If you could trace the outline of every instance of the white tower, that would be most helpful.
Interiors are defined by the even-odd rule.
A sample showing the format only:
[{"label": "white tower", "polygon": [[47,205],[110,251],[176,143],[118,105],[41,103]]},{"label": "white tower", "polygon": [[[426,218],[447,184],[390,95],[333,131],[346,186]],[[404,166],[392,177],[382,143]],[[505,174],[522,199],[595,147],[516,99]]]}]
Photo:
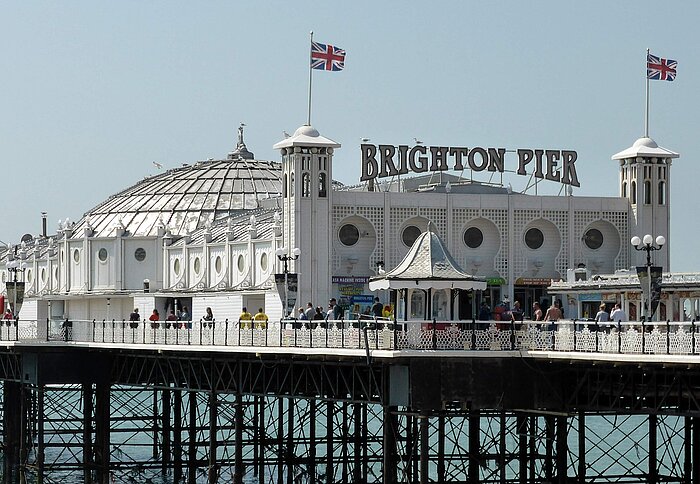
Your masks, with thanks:
[{"label": "white tower", "polygon": [[[641,137],[629,148],[614,155],[611,159],[620,161],[620,196],[629,199],[632,215],[630,226],[630,236],[636,235],[643,238],[648,233],[655,238],[661,234],[668,241],[661,250],[653,253],[654,264],[662,267],[666,273],[670,270],[669,246],[670,220],[670,169],[673,159],[678,158],[679,154],[658,146],[655,141],[647,137]],[[646,252],[631,250],[631,265],[644,265],[646,261]],[[622,240],[622,244],[630,244],[630,240]]]},{"label": "white tower", "polygon": [[280,149],[282,157],[283,211],[283,244],[290,254],[293,248],[301,249],[301,256],[289,269],[299,274],[298,297],[298,305],[304,305],[309,301],[325,308],[329,297],[331,282],[330,264],[331,252],[331,241],[329,237],[332,207],[332,159],[334,149],[341,145],[320,135],[318,131],[309,125],[304,125],[297,129],[293,135],[275,144],[273,149]]}]

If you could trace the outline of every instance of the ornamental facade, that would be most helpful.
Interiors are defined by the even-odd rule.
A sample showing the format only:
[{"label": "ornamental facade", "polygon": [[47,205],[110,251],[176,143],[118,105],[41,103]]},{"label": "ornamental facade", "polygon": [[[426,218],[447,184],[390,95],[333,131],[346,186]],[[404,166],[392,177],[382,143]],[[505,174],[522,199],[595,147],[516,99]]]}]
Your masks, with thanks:
[{"label": "ornamental facade", "polygon": [[[136,306],[146,318],[155,307],[163,315],[186,306],[195,320],[201,318],[209,306],[217,319],[237,319],[244,306],[253,313],[262,307],[272,320],[282,317],[284,299],[275,282],[284,267],[276,256],[278,249],[301,249],[300,258],[289,261],[288,270],[298,276],[296,306],[325,305],[334,297],[351,313],[363,310],[375,295],[397,308],[399,318],[473,318],[483,302],[493,310],[501,301],[519,301],[527,313],[535,300],[547,307],[552,297],[547,288],[552,281],[569,280],[576,271],[586,279],[643,264],[642,255],[630,248],[629,239],[636,234],[669,235],[671,161],[679,155],[658,146],[651,138],[640,138],[629,148],[613,156],[619,175],[619,196],[607,197],[573,196],[568,189],[562,197],[515,193],[507,186],[475,182],[468,177],[442,171],[411,177],[400,174],[347,187],[333,181],[333,152],[341,146],[307,125],[275,145],[281,155],[281,162],[259,161],[246,148],[240,128],[237,147],[225,159],[203,161],[175,168],[147,178],[106,199],[75,222],[62,221],[56,232],[27,238],[0,251],[0,289],[17,274],[27,285],[21,319],[124,319]],[[455,296],[450,290],[434,292],[428,305],[423,290],[408,291],[408,309],[385,293],[369,292],[368,278],[396,267],[429,224],[464,271],[489,281],[486,291]],[[668,244],[653,255],[655,264],[669,270]],[[24,270],[15,274],[6,269],[13,260]]]}]

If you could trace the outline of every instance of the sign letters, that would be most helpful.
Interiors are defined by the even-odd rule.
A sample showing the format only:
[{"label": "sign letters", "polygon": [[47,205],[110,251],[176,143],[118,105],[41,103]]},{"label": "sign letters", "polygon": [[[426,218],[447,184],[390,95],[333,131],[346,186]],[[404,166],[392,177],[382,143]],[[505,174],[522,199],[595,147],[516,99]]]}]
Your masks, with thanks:
[{"label": "sign letters", "polygon": [[[411,147],[404,145],[397,146],[385,145],[361,144],[362,172],[361,181],[408,174],[409,172],[420,173],[453,170],[458,171],[469,169],[478,172],[484,171],[504,173],[506,148],[459,147],[429,146],[418,145]],[[575,164],[577,157],[577,151],[567,150],[517,149],[518,164],[516,174],[526,176],[529,167],[535,177],[579,187]]]}]

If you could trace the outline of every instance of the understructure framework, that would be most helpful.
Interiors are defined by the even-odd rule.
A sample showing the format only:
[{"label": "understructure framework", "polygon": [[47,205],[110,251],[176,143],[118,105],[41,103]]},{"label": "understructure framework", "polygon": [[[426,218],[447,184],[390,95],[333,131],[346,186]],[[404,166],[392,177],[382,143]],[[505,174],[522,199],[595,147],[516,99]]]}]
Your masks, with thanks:
[{"label": "understructure framework", "polygon": [[407,353],[388,358],[288,354],[96,348],[38,345],[9,348],[0,353],[2,390],[3,483],[29,478],[38,482],[133,482],[161,478],[166,482],[347,483],[407,483],[696,482],[700,479],[700,367],[643,360],[617,362],[533,359],[510,353],[454,357]]}]

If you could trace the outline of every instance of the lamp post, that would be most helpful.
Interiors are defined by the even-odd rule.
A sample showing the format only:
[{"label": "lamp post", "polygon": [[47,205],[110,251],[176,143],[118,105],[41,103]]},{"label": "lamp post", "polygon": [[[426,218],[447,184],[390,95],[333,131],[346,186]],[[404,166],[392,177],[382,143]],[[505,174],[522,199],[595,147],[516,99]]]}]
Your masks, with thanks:
[{"label": "lamp post", "polygon": [[660,250],[664,246],[666,241],[664,236],[658,235],[655,240],[652,235],[647,234],[642,238],[636,236],[632,237],[631,242],[636,251],[646,251],[646,256],[647,288],[647,299],[645,307],[645,320],[650,320],[652,315],[651,310],[652,301],[651,282],[651,267],[652,269],[651,252]]},{"label": "lamp post", "polygon": [[283,263],[283,267],[285,290],[285,299],[284,312],[283,316],[287,317],[289,313],[288,302],[288,272],[289,274],[288,265],[289,261],[297,260],[299,258],[301,251],[299,248],[293,248],[290,255],[287,247],[281,247],[276,250],[276,255],[279,260]]},{"label": "lamp post", "polygon": [[13,302],[12,309],[13,317],[16,321],[18,317],[17,304],[17,273],[20,272],[25,273],[26,268],[22,267],[17,257],[17,246],[15,246],[14,251],[14,256],[12,260],[7,262],[6,267],[8,271],[13,273],[13,289],[12,293],[13,297]]}]

